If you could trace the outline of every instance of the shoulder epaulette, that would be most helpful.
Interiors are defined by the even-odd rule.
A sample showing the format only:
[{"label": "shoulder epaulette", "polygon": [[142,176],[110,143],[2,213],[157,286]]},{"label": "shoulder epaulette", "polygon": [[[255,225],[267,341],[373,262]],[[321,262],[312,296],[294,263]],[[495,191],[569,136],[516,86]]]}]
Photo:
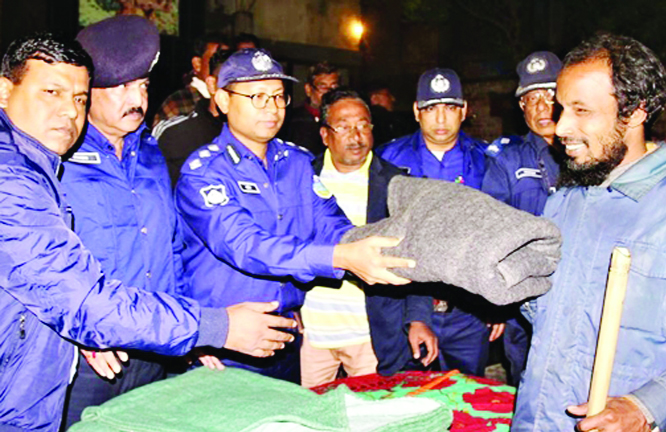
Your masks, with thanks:
[{"label": "shoulder epaulette", "polygon": [[508,146],[514,144],[518,144],[522,142],[522,138],[515,136],[505,136],[499,138],[495,140],[486,147],[485,150],[486,155],[491,157],[495,157],[502,153],[503,150]]},{"label": "shoulder epaulette", "polygon": [[279,138],[276,138],[276,141],[283,144],[293,147],[302,151],[310,156],[314,157],[314,156],[310,150],[304,147],[296,145],[295,143],[289,141],[285,141]]}]

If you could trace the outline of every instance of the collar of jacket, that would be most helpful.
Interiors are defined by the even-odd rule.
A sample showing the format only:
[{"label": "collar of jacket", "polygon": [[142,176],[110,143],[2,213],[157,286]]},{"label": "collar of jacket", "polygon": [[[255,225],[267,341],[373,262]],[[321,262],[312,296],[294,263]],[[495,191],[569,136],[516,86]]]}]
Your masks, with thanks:
[{"label": "collar of jacket", "polygon": [[[156,141],[150,135],[146,126],[143,122],[137,130],[128,134],[124,137],[124,141],[122,153],[124,160],[131,151],[137,151],[145,132],[145,141],[150,144],[157,145]],[[85,142],[87,145],[91,145],[99,151],[111,153],[115,155],[115,149],[108,139],[94,126],[89,121],[85,138]]]},{"label": "collar of jacket", "polygon": [[[263,163],[255,154],[236,138],[230,130],[227,123],[225,123],[221,134],[216,140],[234,166],[237,166],[243,159],[252,160],[263,167]],[[268,165],[271,165],[279,160],[288,156],[290,148],[295,148],[286,144],[281,139],[273,138],[267,143],[266,160]]]},{"label": "collar of jacket", "polygon": [[34,138],[19,129],[14,125],[6,114],[4,110],[0,108],[0,137],[6,133],[7,139],[0,138],[1,141],[15,144],[21,153],[25,154],[30,160],[38,165],[43,169],[52,173],[57,174],[61,161],[61,157],[54,152],[48,149]]},{"label": "collar of jacket", "polygon": [[[380,220],[388,216],[387,200],[388,192],[388,185],[393,177],[397,175],[408,175],[404,170],[383,159],[373,151],[373,156],[369,170],[369,184],[367,214],[367,223],[372,223]],[[312,163],[315,174],[319,175],[323,168],[323,155],[319,155]]]},{"label": "collar of jacket", "polygon": [[540,136],[531,131],[523,137],[525,142],[534,149],[537,155],[546,150],[550,145]]},{"label": "collar of jacket", "polygon": [[659,148],[644,157],[612,183],[611,187],[637,202],[666,177],[666,146],[660,144]]}]

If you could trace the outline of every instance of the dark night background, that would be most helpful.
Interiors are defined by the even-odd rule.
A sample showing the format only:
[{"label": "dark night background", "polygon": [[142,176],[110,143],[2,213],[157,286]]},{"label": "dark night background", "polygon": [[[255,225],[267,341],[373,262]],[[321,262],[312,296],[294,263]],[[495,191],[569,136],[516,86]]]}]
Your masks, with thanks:
[{"label": "dark night background", "polygon": [[[389,85],[397,98],[399,110],[409,110],[415,95],[416,80],[423,71],[434,66],[452,67],[462,78],[471,113],[465,127],[467,131],[483,139],[492,139],[501,133],[524,133],[525,125],[513,94],[517,81],[514,70],[517,62],[534,50],[550,50],[561,56],[584,38],[600,30],[606,30],[634,37],[653,49],[662,59],[666,58],[666,32],[661,28],[666,12],[666,2],[653,0],[618,1],[598,0],[358,0],[366,31],[359,50],[346,50],[320,46],[297,44],[264,37],[258,32],[264,46],[285,64],[288,72],[297,74],[310,64],[326,59],[344,68],[349,84],[358,89],[379,81]],[[235,32],[233,15],[224,10],[221,0],[180,0],[180,37],[163,36],[161,58],[152,76],[151,106],[154,110],[165,96],[182,85],[182,76],[189,68],[189,46],[194,38],[207,32],[218,31],[232,36]],[[78,29],[78,0],[0,0],[0,48],[3,52],[12,39],[37,31],[48,30],[75,36]],[[325,16],[327,9],[336,0],[302,0],[314,5]],[[659,126],[654,133],[662,139]],[[269,0],[256,0],[258,5]]]}]

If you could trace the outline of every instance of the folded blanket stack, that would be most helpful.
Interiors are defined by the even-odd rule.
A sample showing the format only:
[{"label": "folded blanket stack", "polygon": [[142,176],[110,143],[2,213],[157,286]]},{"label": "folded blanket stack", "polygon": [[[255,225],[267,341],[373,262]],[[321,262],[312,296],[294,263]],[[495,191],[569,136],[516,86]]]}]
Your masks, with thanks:
[{"label": "folded blanket stack", "polygon": [[397,247],[383,250],[388,255],[415,259],[418,265],[413,269],[394,269],[395,273],[417,282],[443,282],[482,296],[495,304],[504,305],[542,294],[550,289],[549,275],[554,272],[560,257],[561,236],[557,227],[550,221],[513,208],[485,194],[466,186],[438,180],[397,176],[390,182],[388,202],[390,217],[381,221],[352,229],[344,237],[342,241],[348,243],[374,235],[404,238]]},{"label": "folded blanket stack", "polygon": [[82,420],[71,427],[68,432],[301,432],[326,431],[349,432],[424,432],[446,430],[451,423],[453,416],[451,409],[437,401],[412,397],[377,401],[369,401],[359,397],[343,386],[322,396],[295,384],[262,376],[245,370],[228,368],[223,371],[212,371],[202,367],[177,377],[141,387],[117,397],[98,407],[89,407],[84,411]]}]

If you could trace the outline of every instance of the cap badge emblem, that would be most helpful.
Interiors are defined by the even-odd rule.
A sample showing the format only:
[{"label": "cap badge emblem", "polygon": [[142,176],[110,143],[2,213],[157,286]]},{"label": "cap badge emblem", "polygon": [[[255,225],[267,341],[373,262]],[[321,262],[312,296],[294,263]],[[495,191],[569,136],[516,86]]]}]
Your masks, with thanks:
[{"label": "cap badge emblem", "polygon": [[449,90],[450,86],[449,80],[448,80],[443,75],[439,74],[433,78],[430,84],[432,90],[438,93],[443,93]]},{"label": "cap badge emblem", "polygon": [[157,51],[157,52],[154,58],[151,63],[149,68],[149,72],[151,72],[153,68],[157,63],[159,59],[160,55],[160,51]]},{"label": "cap badge emblem", "polygon": [[258,52],[254,54],[252,60],[252,64],[255,69],[261,72],[265,72],[271,69],[272,65],[272,61],[270,57],[266,54],[262,52]]},{"label": "cap badge emblem", "polygon": [[531,59],[528,64],[527,63],[526,69],[528,73],[533,74],[543,71],[546,67],[547,65],[547,61],[542,58],[536,57],[532,59]]}]

